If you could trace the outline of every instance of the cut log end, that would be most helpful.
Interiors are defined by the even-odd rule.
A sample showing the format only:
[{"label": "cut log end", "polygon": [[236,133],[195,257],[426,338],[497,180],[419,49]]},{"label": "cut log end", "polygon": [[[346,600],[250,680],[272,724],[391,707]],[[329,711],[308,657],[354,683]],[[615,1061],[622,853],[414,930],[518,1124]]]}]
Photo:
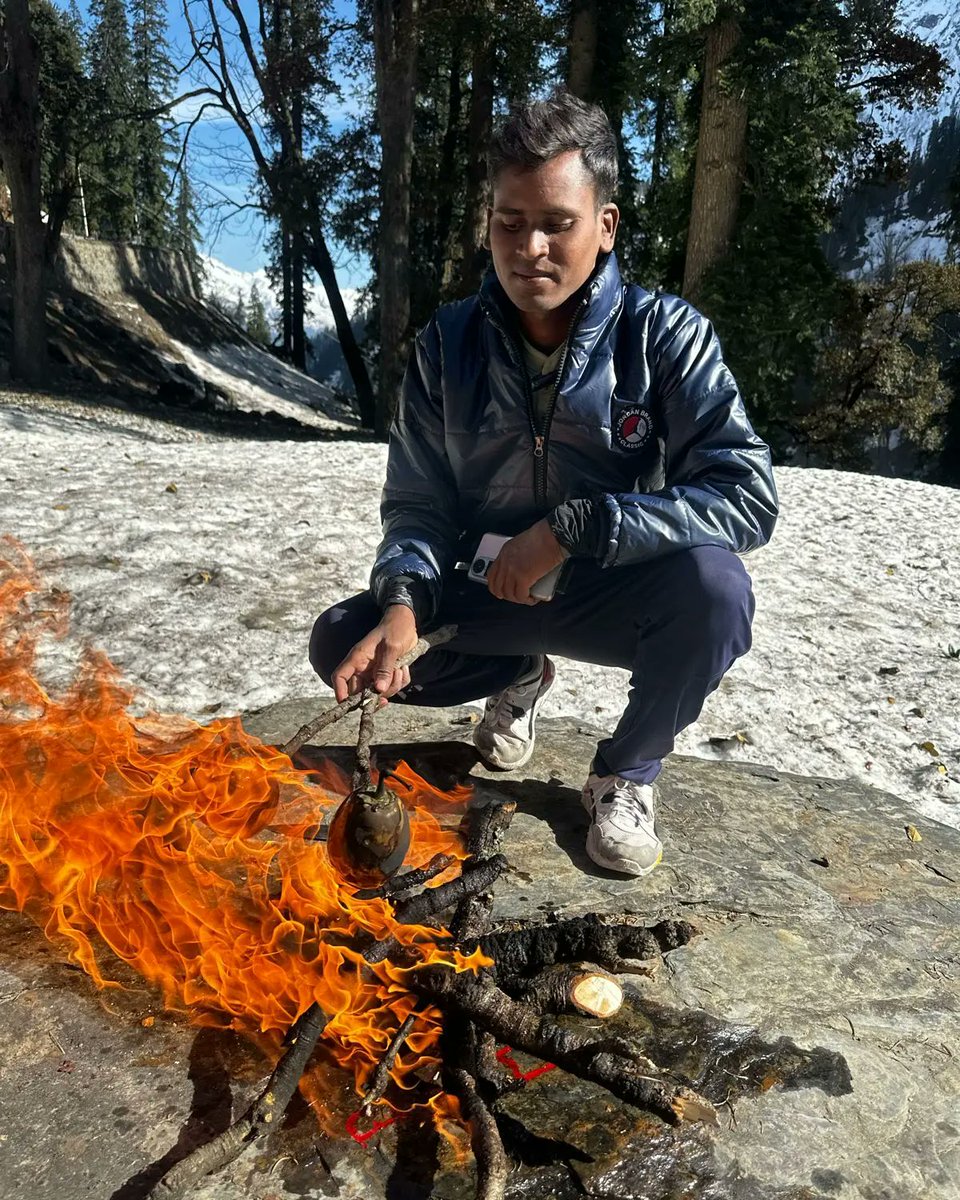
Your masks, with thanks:
[{"label": "cut log end", "polygon": [[717,1112],[713,1105],[702,1096],[687,1088],[679,1088],[673,1100],[672,1107],[678,1121],[690,1123],[698,1122],[715,1126],[719,1126],[719,1120]]},{"label": "cut log end", "polygon": [[587,1014],[602,1018],[610,1017],[620,1010],[623,1000],[623,989],[617,979],[601,972],[573,976],[570,988],[570,998],[575,1007]]}]

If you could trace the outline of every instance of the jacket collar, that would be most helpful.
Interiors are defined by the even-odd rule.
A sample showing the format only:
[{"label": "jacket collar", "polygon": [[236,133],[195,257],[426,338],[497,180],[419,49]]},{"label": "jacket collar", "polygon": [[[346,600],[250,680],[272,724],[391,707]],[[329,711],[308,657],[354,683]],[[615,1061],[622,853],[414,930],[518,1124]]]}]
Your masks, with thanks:
[{"label": "jacket collar", "polygon": [[[610,318],[618,312],[622,302],[622,285],[615,252],[599,255],[594,271],[579,291],[581,307],[570,339],[571,349],[577,348],[589,353]],[[491,266],[484,276],[479,293],[480,305],[487,317],[508,336],[507,340],[513,351],[519,331],[516,311]]]}]

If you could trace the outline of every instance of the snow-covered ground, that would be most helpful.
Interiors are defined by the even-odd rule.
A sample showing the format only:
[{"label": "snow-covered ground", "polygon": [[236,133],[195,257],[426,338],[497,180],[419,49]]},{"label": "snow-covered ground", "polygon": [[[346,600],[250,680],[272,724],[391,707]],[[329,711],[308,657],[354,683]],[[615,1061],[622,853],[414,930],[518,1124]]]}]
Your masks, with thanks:
[{"label": "snow-covered ground", "polygon": [[284,416],[313,427],[331,430],[358,429],[359,421],[355,414],[333,394],[331,388],[288,365],[253,343],[217,343],[200,350],[170,338],[170,343],[179,357],[194,374],[229,394],[234,407],[243,411]]},{"label": "snow-covered ground", "polygon": [[[162,425],[148,435],[142,421],[105,427],[18,405],[0,392],[2,531],[19,537],[48,576],[73,594],[73,632],[64,644],[48,647],[44,660],[49,679],[64,679],[83,639],[103,648],[153,707],[200,717],[247,710],[286,698],[323,696],[305,655],[314,616],[340,597],[363,588],[379,532],[377,511],[385,448],[359,443],[250,443],[220,439],[165,443]],[[960,826],[960,660],[949,651],[960,646],[960,492],[914,482],[808,469],[780,468],[783,515],[771,545],[747,557],[758,600],[754,649],[729,675],[677,747],[685,753],[772,765],[790,771],[866,780],[900,795],[930,817]],[[623,703],[626,673],[559,660],[559,679],[544,713],[571,714],[601,726],[612,726]]]}]

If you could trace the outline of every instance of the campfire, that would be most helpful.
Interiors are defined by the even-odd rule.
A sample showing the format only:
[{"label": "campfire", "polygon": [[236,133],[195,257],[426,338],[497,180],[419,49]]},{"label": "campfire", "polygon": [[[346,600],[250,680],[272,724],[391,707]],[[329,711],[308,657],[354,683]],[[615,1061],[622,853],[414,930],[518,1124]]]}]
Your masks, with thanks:
[{"label": "campfire", "polygon": [[[403,762],[379,773],[371,750],[378,699],[365,693],[331,709],[280,748],[264,745],[232,718],[200,725],[180,717],[130,715],[134,697],[104,654],[88,648],[72,683],[56,696],[43,687],[37,663],[42,641],[66,633],[69,596],[43,583],[24,550],[10,539],[0,544],[0,907],[23,912],[102,988],[119,987],[117,959],[156,986],[166,1007],[197,1024],[229,1028],[252,1038],[274,1068],[259,1098],[230,1129],[177,1164],[154,1189],[157,1196],[180,1195],[278,1123],[298,1086],[329,1136],[416,1110],[430,1113],[439,1126],[467,1128],[478,1166],[478,1197],[502,1197],[509,1166],[497,1128],[496,1100],[517,1081],[507,1067],[515,1050],[605,1086],[612,1094],[669,1122],[716,1119],[711,1104],[667,1075],[626,1042],[585,1032],[556,1014],[612,1015],[622,1002],[619,974],[631,959],[653,958],[686,942],[695,931],[683,921],[663,921],[652,928],[591,917],[513,928],[491,926],[492,888],[504,868],[513,803],[474,805],[468,788],[437,789]],[[297,752],[318,728],[360,709],[356,770],[352,780],[330,762],[297,766]],[[356,1112],[342,1107],[343,1076],[353,1080]]]}]

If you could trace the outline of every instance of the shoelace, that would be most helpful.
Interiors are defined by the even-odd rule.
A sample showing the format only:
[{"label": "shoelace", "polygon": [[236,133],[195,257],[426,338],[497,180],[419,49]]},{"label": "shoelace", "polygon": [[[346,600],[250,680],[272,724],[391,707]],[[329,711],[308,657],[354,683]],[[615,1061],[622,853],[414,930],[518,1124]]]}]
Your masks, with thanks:
[{"label": "shoelace", "polygon": [[[623,817],[636,823],[650,823],[653,819],[653,814],[647,800],[630,786],[629,781],[616,784],[615,788],[596,802],[601,808],[603,815]],[[613,812],[614,802],[617,807]]]}]

